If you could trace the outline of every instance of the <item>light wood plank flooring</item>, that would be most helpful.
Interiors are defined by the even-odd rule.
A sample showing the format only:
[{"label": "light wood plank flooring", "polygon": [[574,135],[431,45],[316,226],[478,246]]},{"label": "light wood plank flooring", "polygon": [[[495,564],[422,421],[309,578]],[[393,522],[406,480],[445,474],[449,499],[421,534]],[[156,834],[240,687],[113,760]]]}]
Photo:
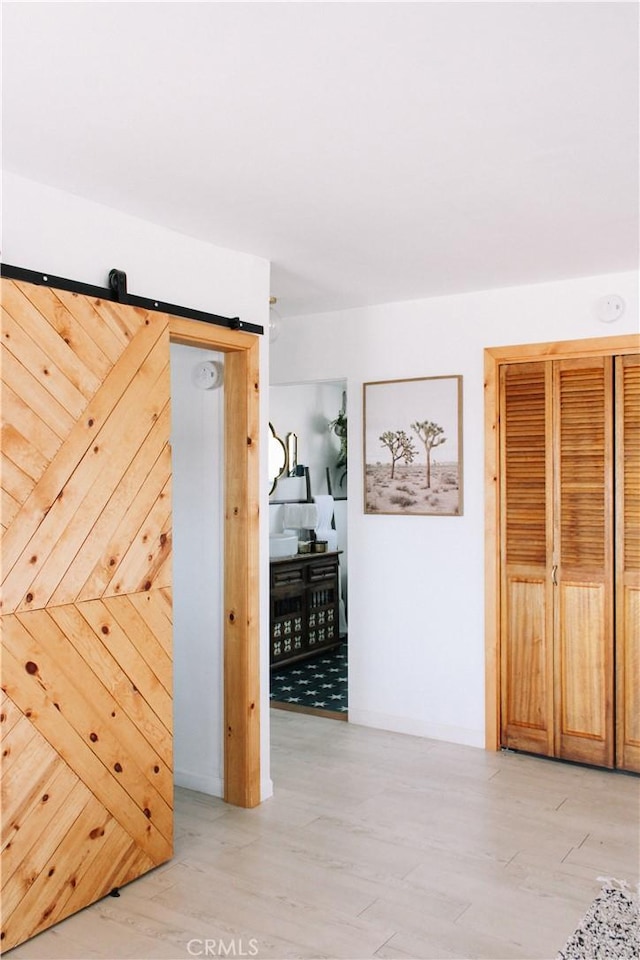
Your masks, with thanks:
[{"label": "light wood plank flooring", "polygon": [[500,754],[374,730],[314,717],[272,710],[274,797],[251,812],[231,807],[215,799],[180,789],[176,791],[176,852],[174,860],[124,888],[119,899],[109,897],[8,953],[6,957],[72,960],[96,958],[152,960],[220,956],[270,958],[528,958],[554,958],[601,887],[601,876],[638,882],[640,781],[635,778],[513,754]]}]

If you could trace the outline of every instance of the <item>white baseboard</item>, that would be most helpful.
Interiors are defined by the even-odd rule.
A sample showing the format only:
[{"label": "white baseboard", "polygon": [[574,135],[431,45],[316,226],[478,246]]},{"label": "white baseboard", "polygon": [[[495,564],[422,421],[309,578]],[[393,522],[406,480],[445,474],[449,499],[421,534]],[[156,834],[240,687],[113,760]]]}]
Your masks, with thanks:
[{"label": "white baseboard", "polygon": [[224,786],[223,781],[220,777],[206,776],[176,769],[174,772],[174,785],[220,798],[224,796]]},{"label": "white baseboard", "polygon": [[468,728],[437,724],[415,720],[411,718],[363,710],[354,709],[349,705],[348,717],[349,722],[369,727],[431,739],[481,748],[485,747],[484,732]]},{"label": "white baseboard", "polygon": [[[174,770],[174,785],[220,798],[224,798],[224,784],[222,779],[218,777],[209,777],[191,773],[181,770]],[[261,802],[270,798],[273,794],[273,782],[271,778],[263,778],[261,781]]]}]

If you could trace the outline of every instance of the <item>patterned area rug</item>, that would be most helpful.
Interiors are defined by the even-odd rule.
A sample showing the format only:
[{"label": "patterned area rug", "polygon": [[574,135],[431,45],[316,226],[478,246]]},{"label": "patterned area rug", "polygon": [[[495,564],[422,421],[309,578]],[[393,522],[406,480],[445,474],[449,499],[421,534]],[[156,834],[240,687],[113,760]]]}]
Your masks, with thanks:
[{"label": "patterned area rug", "polygon": [[626,883],[617,881],[607,881],[606,885],[594,901],[576,930],[556,960],[636,960],[640,955],[640,906],[638,895]]},{"label": "patterned area rug", "polygon": [[340,646],[308,660],[300,661],[289,666],[276,668],[271,672],[271,689],[270,696],[272,701],[342,713],[347,712],[348,706],[347,671],[347,644],[343,642]]}]

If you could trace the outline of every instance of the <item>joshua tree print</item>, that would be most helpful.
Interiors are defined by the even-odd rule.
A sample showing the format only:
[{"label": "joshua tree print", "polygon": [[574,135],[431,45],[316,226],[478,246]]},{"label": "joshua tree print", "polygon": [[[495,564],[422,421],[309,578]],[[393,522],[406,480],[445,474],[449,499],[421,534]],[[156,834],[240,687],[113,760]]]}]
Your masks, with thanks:
[{"label": "joshua tree print", "polygon": [[364,486],[364,509],[366,514],[460,516],[462,512],[462,376],[443,376],[379,381],[363,384]]},{"label": "joshua tree print", "polygon": [[394,479],[395,473],[395,465],[397,461],[402,459],[408,464],[413,461],[416,451],[412,439],[402,430],[397,431],[385,431],[379,438],[383,446],[388,448],[391,458],[391,479]]},{"label": "joshua tree print", "polygon": [[421,422],[417,421],[411,424],[411,427],[424,445],[426,456],[426,484],[427,488],[431,488],[431,453],[432,449],[446,442],[447,439],[444,435],[444,429],[436,423],[426,420]]}]

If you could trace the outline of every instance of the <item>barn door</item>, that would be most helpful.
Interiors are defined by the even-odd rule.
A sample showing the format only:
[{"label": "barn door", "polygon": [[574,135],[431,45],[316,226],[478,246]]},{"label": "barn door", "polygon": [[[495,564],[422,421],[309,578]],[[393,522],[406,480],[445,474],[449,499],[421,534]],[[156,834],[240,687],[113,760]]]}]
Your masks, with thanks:
[{"label": "barn door", "polygon": [[170,858],[172,851],[172,747],[171,552],[169,331],[167,315],[5,278],[2,282],[2,707],[3,748],[2,789],[2,947],[10,948]]}]

